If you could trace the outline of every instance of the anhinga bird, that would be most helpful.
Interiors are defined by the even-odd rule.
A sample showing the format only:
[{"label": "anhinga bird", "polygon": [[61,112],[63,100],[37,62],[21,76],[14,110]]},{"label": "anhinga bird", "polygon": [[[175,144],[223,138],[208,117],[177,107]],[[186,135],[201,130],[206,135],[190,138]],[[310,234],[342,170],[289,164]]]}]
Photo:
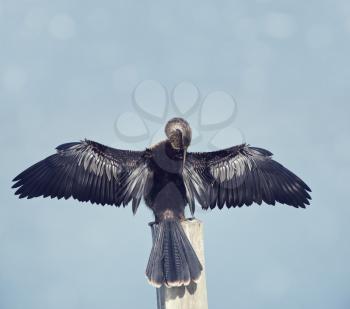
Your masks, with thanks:
[{"label": "anhinga bird", "polygon": [[124,206],[131,202],[134,215],[142,198],[148,207],[153,211],[158,228],[146,271],[146,275],[152,285],[182,286],[199,279],[202,270],[202,266],[180,224],[185,218],[184,211],[187,203],[193,216],[195,209],[195,200],[205,209],[239,207],[263,202],[274,205],[275,202],[303,208],[309,203],[311,190],[300,178],[271,158],[272,153],[264,149],[254,147],[244,144],[213,152],[186,152],[191,142],[191,128],[183,118],[173,118],[166,124],[165,131],[167,139],[142,151],[119,150],[88,140],[63,144],[57,147],[57,152],[27,169],[14,178],[16,193],[21,198],[45,197],[70,198],[105,205]]}]

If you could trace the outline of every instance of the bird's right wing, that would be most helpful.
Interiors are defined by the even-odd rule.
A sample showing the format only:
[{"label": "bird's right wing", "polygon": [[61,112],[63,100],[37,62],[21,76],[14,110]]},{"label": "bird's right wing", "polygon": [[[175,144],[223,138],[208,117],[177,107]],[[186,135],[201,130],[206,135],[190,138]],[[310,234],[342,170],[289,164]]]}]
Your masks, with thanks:
[{"label": "bird's right wing", "polygon": [[192,212],[194,211],[194,198],[198,201],[204,209],[213,208],[217,206],[220,210],[225,204],[228,208],[245,205],[249,206],[253,203],[261,204],[264,200],[265,203],[275,205],[275,202],[303,208],[309,203],[310,195],[308,194],[311,190],[300,178],[276,161],[271,158],[272,153],[264,149],[250,146],[244,144],[217,151],[209,152],[200,152],[188,153],[184,171],[184,180],[186,188],[188,201]]},{"label": "bird's right wing", "polygon": [[57,153],[52,155],[30,167],[14,178],[15,183],[12,188],[18,188],[15,194],[22,198],[26,197],[31,198],[41,196],[55,198],[66,198],[72,197],[80,201],[88,201],[95,203],[104,205],[106,204],[118,206],[128,204],[132,199],[132,209],[135,214],[141,199],[147,191],[152,182],[153,175],[148,166],[148,162],[147,151],[137,151],[121,150],[112,148],[93,141],[85,140],[83,141],[63,144],[57,147]]}]

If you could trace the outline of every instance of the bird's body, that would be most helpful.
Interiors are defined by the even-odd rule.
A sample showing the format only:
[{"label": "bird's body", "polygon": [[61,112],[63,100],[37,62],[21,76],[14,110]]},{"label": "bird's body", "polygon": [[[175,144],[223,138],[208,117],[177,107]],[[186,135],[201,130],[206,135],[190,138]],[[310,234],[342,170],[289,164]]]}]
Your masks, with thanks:
[{"label": "bird's body", "polygon": [[149,158],[150,156],[149,166],[153,173],[153,184],[150,189],[150,190],[145,196],[146,205],[153,210],[156,222],[171,218],[184,219],[184,211],[187,203],[186,198],[186,189],[183,180],[182,170],[183,160],[183,152],[172,148],[169,141],[165,140],[149,148]]},{"label": "bird's body", "polygon": [[92,141],[86,140],[79,142],[63,144],[57,147],[57,153],[31,166],[16,177],[13,187],[18,188],[16,193],[20,198],[47,197],[67,198],[72,197],[80,201],[106,205],[125,206],[131,202],[134,215],[142,199],[153,212],[158,225],[155,243],[152,249],[146,272],[147,277],[154,286],[165,284],[169,286],[187,285],[192,281],[196,281],[201,273],[202,267],[179,222],[185,218],[185,208],[188,204],[193,215],[196,201],[205,209],[239,207],[263,202],[273,205],[277,202],[293,206],[305,208],[311,198],[308,194],[311,190],[301,179],[277,162],[272,159],[269,151],[244,144],[217,151],[191,153],[186,151],[191,141],[191,130],[187,122],[180,118],[173,118],[167,124],[165,130],[167,139],[142,151],[134,151],[114,149]]}]

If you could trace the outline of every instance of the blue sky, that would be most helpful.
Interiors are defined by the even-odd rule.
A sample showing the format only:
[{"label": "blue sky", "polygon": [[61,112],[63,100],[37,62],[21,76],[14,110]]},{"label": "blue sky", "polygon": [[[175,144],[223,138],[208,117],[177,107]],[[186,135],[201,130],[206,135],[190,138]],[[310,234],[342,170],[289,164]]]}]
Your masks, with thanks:
[{"label": "blue sky", "polygon": [[[276,159],[302,177],[313,189],[313,202],[307,210],[301,210],[283,206],[258,206],[210,212],[198,211],[196,216],[204,222],[209,306],[213,308],[285,308],[347,309],[350,305],[349,187],[350,65],[350,5],[348,1],[279,1],[267,0],[245,1],[88,1],[0,0],[0,115],[2,171],[0,177],[1,199],[0,234],[0,307],[5,309],[34,308],[117,308],[156,307],[155,290],[147,284],[144,273],[151,245],[151,236],[147,223],[152,220],[152,213],[143,206],[134,218],[130,208],[121,209],[80,204],[74,200],[62,201],[45,199],[17,200],[10,188],[12,178],[23,169],[53,152],[55,147],[61,143],[88,138],[119,148],[146,146],[149,139],[129,146],[116,135],[115,123],[122,113],[135,113],[133,91],[143,80],[154,80],[163,85],[168,97],[179,82],[188,81],[199,89],[200,101],[214,91],[220,90],[234,96],[237,109],[233,124],[250,144],[266,148],[273,152]],[[150,109],[156,111],[165,107],[158,91]],[[220,110],[211,107],[202,113],[202,117],[221,117]],[[196,149],[209,150],[208,143],[202,142]],[[237,140],[233,132],[226,137],[234,144]],[[147,124],[155,130],[161,128],[161,123]]]}]

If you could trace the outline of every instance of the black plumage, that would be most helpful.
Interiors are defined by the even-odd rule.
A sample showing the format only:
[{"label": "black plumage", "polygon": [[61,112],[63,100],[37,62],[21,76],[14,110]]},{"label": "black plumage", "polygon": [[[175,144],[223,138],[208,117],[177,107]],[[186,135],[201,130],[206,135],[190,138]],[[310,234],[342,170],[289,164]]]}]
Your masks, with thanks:
[{"label": "black plumage", "polygon": [[274,206],[276,202],[302,208],[309,204],[311,190],[301,179],[277,162],[272,159],[272,153],[264,149],[244,144],[213,152],[186,152],[191,140],[191,130],[189,125],[183,118],[172,118],[165,127],[167,139],[142,151],[134,151],[114,149],[89,140],[64,144],[57,147],[57,152],[27,169],[14,178],[15,194],[21,198],[48,197],[62,199],[72,197],[80,201],[106,205],[125,206],[131,202],[134,215],[142,199],[154,213],[156,223],[158,223],[157,232],[146,272],[147,277],[153,285],[186,285],[199,278],[202,267],[179,223],[185,218],[184,211],[187,204],[194,215],[196,201],[205,209],[221,208],[266,203]]}]

